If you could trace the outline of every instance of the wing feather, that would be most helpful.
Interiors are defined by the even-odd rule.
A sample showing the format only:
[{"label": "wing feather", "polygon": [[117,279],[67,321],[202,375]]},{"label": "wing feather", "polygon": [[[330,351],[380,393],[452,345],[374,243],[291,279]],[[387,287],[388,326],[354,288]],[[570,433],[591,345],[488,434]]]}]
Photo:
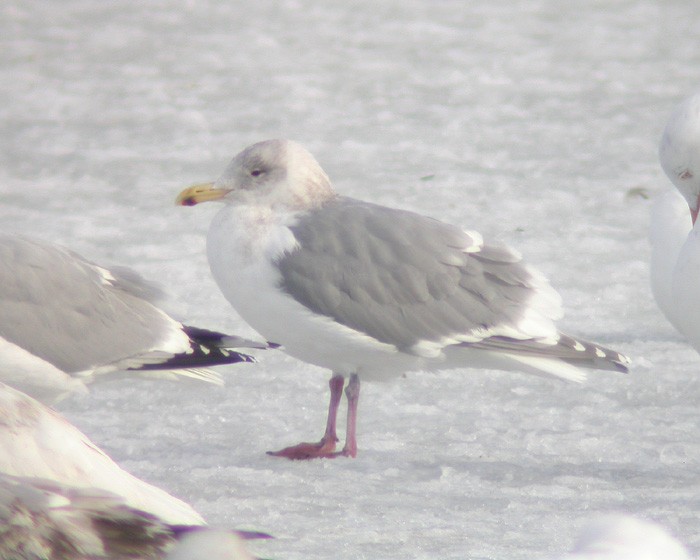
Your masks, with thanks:
[{"label": "wing feather", "polygon": [[[338,322],[408,352],[418,342],[460,338],[471,341],[482,341],[492,336],[519,333],[521,325],[527,327],[521,338],[554,337],[556,333],[552,320],[561,316],[560,299],[543,277],[524,264],[518,254],[506,247],[484,244],[480,235],[410,212],[392,209],[341,197],[321,209],[306,214],[291,228],[298,242],[296,249],[283,255],[277,262],[281,275],[281,288],[314,312],[331,317]],[[539,321],[532,322],[533,314]]]}]

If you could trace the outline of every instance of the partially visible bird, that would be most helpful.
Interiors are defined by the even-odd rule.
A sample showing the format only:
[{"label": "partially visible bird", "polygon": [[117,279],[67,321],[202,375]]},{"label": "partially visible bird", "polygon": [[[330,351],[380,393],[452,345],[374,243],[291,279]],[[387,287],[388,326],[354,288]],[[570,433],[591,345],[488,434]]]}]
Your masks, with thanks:
[{"label": "partially visible bird", "polygon": [[218,530],[204,530],[202,531],[194,531],[182,536],[178,543],[168,554],[166,560],[254,560],[246,545],[244,539],[234,533]]},{"label": "partially visible bird", "polygon": [[[360,380],[391,378],[409,370],[475,367],[523,371],[581,381],[586,376],[578,367],[627,371],[628,358],[615,351],[560,333],[553,322],[562,315],[560,298],[541,273],[523,263],[520,254],[506,246],[485,242],[481,235],[424,216],[337,195],[316,159],[300,145],[286,140],[271,140],[254,144],[235,156],[218,181],[185,189],[176,200],[184,206],[217,199],[226,205],[212,221],[207,240],[208,259],[215,280],[236,311],[261,335],[278,342],[294,357],[332,370],[330,407],[325,434],[319,443],[305,443],[274,453],[294,459],[356,455],[356,422]],[[349,405],[345,448],[336,453],[336,416],[346,376],[350,378],[346,391]]]},{"label": "partially visible bird", "polygon": [[134,272],[123,268],[108,269],[89,262],[70,250],[48,243],[0,232],[0,380],[46,403],[54,403],[69,394],[87,392],[86,384],[117,372],[166,377],[184,376],[221,384],[221,376],[204,368],[224,364],[255,361],[251,356],[234,350],[241,348],[265,348],[269,345],[181,324],[151,303],[158,291]]},{"label": "partially visible bird", "polygon": [[127,505],[121,497],[100,489],[68,486],[52,480],[11,476],[0,474],[0,558],[19,560],[85,560],[106,559],[115,560],[160,558],[175,542],[176,536],[174,529],[156,516]]},{"label": "partially visible bird", "polygon": [[621,514],[607,514],[599,517],[584,528],[571,552],[563,556],[559,560],[691,560],[687,550],[663,528],[656,523]]},{"label": "partially visible bird", "polygon": [[100,489],[119,496],[127,506],[149,513],[172,525],[204,525],[204,520],[190,505],[160,489],[124,471],[86,436],[57,412],[16,389],[0,383],[0,474],[44,479],[71,486]]},{"label": "partially visible bird", "polygon": [[650,239],[652,248],[651,267],[651,280],[652,290],[659,307],[668,319],[696,350],[700,351],[700,252],[700,225],[696,222],[700,205],[700,93],[688,97],[673,110],[664,128],[659,147],[659,157],[662,168],[676,188],[659,196],[653,205],[650,228]]},{"label": "partially visible bird", "polygon": [[[50,480],[0,474],[0,559],[11,560],[153,560],[166,557],[170,560],[203,559],[212,560],[252,560],[239,534],[195,526],[180,526],[169,523],[157,516],[128,505],[122,497],[99,488],[77,487]],[[198,546],[199,555],[184,555],[187,551],[191,552]],[[212,543],[219,543],[220,548],[213,548]]]}]

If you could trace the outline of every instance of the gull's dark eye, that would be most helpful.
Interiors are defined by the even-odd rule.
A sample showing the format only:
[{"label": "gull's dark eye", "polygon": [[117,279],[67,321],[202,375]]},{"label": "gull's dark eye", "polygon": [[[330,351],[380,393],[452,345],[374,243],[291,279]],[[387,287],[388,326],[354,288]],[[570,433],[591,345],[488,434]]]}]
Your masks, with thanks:
[{"label": "gull's dark eye", "polygon": [[251,176],[255,177],[259,176],[264,172],[260,169],[255,169],[250,172]]}]

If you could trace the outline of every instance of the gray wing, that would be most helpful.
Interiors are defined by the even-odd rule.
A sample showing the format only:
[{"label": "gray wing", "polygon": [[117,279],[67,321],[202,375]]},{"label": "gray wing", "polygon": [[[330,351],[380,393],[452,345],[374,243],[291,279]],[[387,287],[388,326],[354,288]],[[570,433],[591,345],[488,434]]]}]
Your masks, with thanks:
[{"label": "gray wing", "polygon": [[[278,263],[282,276],[282,287],[295,298],[317,312],[405,351],[423,340],[435,341],[460,335],[475,341],[485,338],[479,334],[502,325],[515,329],[541,288],[548,288],[541,278],[521,263],[519,255],[505,247],[484,245],[479,235],[411,212],[396,210],[341,197],[335,202],[304,216],[291,228],[300,246],[296,250],[283,256]],[[549,294],[551,307],[547,313],[559,315],[558,296]]]},{"label": "gray wing", "polygon": [[0,336],[49,362],[65,372],[75,372],[137,354],[156,345],[168,327],[169,319],[149,303],[138,296],[145,290],[132,278],[122,283],[108,271],[86,261],[74,253],[59,247],[9,235],[0,235]]},{"label": "gray wing", "polygon": [[153,305],[149,300],[162,296],[160,290],[133,271],[121,267],[107,270],[64,248],[20,237],[0,233],[0,337],[26,350],[67,373],[74,373],[104,366],[140,371],[175,370],[182,375],[218,382],[218,375],[199,368],[255,360],[250,356],[233,350],[233,348],[266,348],[270,345],[195,327],[183,326]]},{"label": "gray wing", "polygon": [[505,246],[484,244],[480,235],[416,214],[341,197],[331,203],[300,218],[292,228],[299,247],[278,259],[282,289],[313,311],[406,352],[422,355],[451,344],[461,344],[508,352],[543,354],[572,354],[580,365],[586,365],[577,346],[567,342],[557,351],[560,336],[552,321],[561,315],[560,298],[541,274],[522,263],[520,255]]}]

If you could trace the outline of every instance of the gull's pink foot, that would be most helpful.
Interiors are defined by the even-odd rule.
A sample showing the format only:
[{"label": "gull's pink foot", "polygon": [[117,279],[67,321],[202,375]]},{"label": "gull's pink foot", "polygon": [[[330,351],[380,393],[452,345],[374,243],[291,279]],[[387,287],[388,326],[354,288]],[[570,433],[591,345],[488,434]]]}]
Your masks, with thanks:
[{"label": "gull's pink foot", "polygon": [[297,445],[288,447],[278,451],[268,451],[267,454],[272,456],[285,457],[291,460],[308,460],[318,458],[335,458],[341,456],[354,458],[357,454],[356,446],[346,446],[340,451],[335,452],[335,445],[321,441],[317,443],[301,443]]},{"label": "gull's pink foot", "polygon": [[336,456],[335,450],[337,439],[333,439],[325,437],[317,443],[302,443],[282,449],[278,451],[268,451],[267,454],[272,456],[285,457],[291,460],[307,460],[315,458],[331,458]]}]

